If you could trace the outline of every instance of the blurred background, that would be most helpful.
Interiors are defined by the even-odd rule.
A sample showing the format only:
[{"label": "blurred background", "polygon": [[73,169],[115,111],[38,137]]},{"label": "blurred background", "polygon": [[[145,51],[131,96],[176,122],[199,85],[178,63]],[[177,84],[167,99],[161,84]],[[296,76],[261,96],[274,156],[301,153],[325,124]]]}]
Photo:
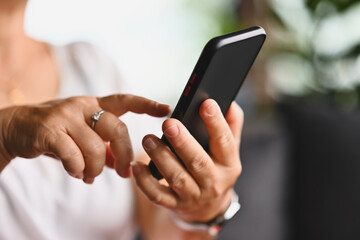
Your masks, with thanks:
[{"label": "blurred background", "polygon": [[289,239],[360,239],[360,123],[360,0],[181,0],[176,1],[154,0],[30,0],[26,17],[26,31],[33,37],[55,44],[64,44],[75,41],[87,41],[101,47],[117,64],[125,83],[124,91],[152,98],[169,104],[174,107],[206,42],[212,37],[255,25],[264,27],[268,35],[266,42],[237,98],[245,113],[245,123],[242,140],[241,153],[243,172],[236,185],[236,189],[240,196],[242,208],[233,221],[226,225],[218,239],[274,240]]}]

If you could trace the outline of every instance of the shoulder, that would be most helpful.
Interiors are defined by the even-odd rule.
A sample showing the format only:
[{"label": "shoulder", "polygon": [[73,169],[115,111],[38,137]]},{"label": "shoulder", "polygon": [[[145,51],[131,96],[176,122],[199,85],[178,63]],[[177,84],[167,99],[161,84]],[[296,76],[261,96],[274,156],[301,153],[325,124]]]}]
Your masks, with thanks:
[{"label": "shoulder", "polygon": [[111,68],[116,69],[115,63],[111,57],[107,54],[99,47],[93,44],[86,42],[76,42],[60,46],[53,46],[57,51],[61,51],[65,54],[69,61],[74,61],[79,64],[86,67],[96,66],[98,68],[105,67],[108,71],[110,67]]},{"label": "shoulder", "polygon": [[[89,89],[88,94],[95,95],[106,95],[115,93],[121,91],[122,85],[120,75],[114,60],[99,47],[87,42],[75,42],[69,44],[58,46],[51,46],[58,63],[62,77],[65,78],[69,78],[87,86],[83,86]],[[66,81],[68,79],[62,79],[62,81]]]},{"label": "shoulder", "polygon": [[74,58],[81,60],[93,61],[95,63],[100,63],[100,64],[104,61],[113,63],[112,59],[99,47],[93,44],[86,42],[74,42],[76,43],[72,43],[62,46],[65,51]]}]

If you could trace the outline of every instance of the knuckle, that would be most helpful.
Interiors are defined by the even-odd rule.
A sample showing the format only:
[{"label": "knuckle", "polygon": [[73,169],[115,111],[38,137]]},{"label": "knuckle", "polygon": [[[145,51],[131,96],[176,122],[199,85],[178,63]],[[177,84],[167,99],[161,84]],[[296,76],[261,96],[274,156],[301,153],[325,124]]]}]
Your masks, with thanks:
[{"label": "knuckle", "polygon": [[179,172],[170,177],[169,184],[173,189],[179,189],[177,190],[183,189],[185,188],[187,181],[186,182],[187,177],[185,173],[182,171],[180,172]]},{"label": "knuckle", "polygon": [[75,173],[84,171],[85,167],[85,164],[83,164],[83,161],[75,161],[75,159],[83,158],[81,152],[74,149],[70,149],[67,152],[62,154],[62,158],[60,159],[62,162],[64,167],[67,171]]},{"label": "knuckle", "polygon": [[163,198],[162,198],[161,194],[153,194],[149,196],[148,197],[151,202],[152,202],[157,205],[161,205],[162,203]]},{"label": "knuckle", "polygon": [[92,146],[90,151],[89,151],[85,157],[86,167],[85,172],[86,170],[86,175],[90,177],[94,177],[100,174],[102,171],[105,164],[105,161],[106,149],[104,144],[97,143]]},{"label": "knuckle", "polygon": [[[117,94],[115,95],[114,96],[114,97],[116,101],[116,102],[123,103],[131,101],[131,96],[127,94]],[[125,107],[124,105],[123,107]]]},{"label": "knuckle", "polygon": [[[96,98],[87,96],[77,96],[69,98],[65,105],[64,103],[63,105],[66,109],[68,106],[69,105],[71,105],[71,109],[73,109],[73,106],[75,106],[80,109],[83,109],[89,106],[90,105],[97,105],[97,101]],[[72,112],[73,114],[73,111]]]},{"label": "knuckle", "polygon": [[104,156],[105,156],[106,152],[106,148],[104,144],[104,143],[98,141],[93,144],[92,143],[91,150],[92,155],[101,157]]},{"label": "knuckle", "polygon": [[[77,113],[79,108],[79,104],[76,103],[79,97],[73,97],[65,100],[59,101],[51,107],[47,108],[46,115],[47,115],[50,122],[57,121],[57,119],[62,118],[70,119],[74,119],[74,113]],[[74,109],[75,106],[75,111]]]},{"label": "knuckle", "polygon": [[202,171],[208,167],[209,162],[207,158],[203,152],[202,154],[195,157],[194,157],[192,161],[191,160],[188,167],[191,172],[198,173]]},{"label": "knuckle", "polygon": [[74,104],[79,105],[86,104],[86,103],[85,99],[88,97],[76,96],[74,97],[69,98],[69,102]]},{"label": "knuckle", "polygon": [[212,185],[211,188],[211,193],[214,198],[220,197],[223,193],[224,191],[223,187],[219,184],[216,184],[216,183]]},{"label": "knuckle", "polygon": [[60,118],[70,119],[74,119],[74,110],[70,105],[66,104],[62,104],[56,108],[56,112],[52,113],[49,114],[51,114],[49,119],[51,122],[55,122]]},{"label": "knuckle", "polygon": [[192,188],[189,195],[189,199],[192,204],[196,206],[198,206],[202,204],[203,200],[203,198],[201,190],[198,188]]},{"label": "knuckle", "polygon": [[115,136],[121,137],[125,135],[128,135],[128,131],[127,127],[123,122],[119,121],[117,121],[114,125],[114,127],[113,132],[117,135]]},{"label": "knuckle", "polygon": [[66,100],[65,100],[64,104],[61,105],[80,105],[82,100],[81,101],[81,97],[77,96],[73,97],[71,97]]},{"label": "knuckle", "polygon": [[63,156],[64,160],[71,162],[71,160],[77,159],[82,157],[82,156],[81,152],[76,150],[77,149],[69,149]]},{"label": "knuckle", "polygon": [[42,150],[45,150],[43,151],[50,150],[56,145],[57,138],[57,134],[53,131],[47,131],[43,129],[39,129],[37,132],[37,136],[35,137],[39,140],[35,141],[38,145],[36,147],[40,149],[42,149],[42,147],[46,148]]},{"label": "knuckle", "polygon": [[232,134],[229,134],[231,133],[227,131],[218,137],[216,142],[222,146],[228,146],[233,144],[233,138]]}]

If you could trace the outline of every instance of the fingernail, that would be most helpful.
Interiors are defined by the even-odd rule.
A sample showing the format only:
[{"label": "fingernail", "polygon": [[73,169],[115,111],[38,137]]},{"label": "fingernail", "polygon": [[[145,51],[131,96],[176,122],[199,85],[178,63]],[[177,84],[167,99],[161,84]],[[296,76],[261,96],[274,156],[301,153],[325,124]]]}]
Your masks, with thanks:
[{"label": "fingernail", "polygon": [[75,178],[79,179],[83,179],[83,173],[74,173],[68,172],[69,175]]},{"label": "fingernail", "polygon": [[215,115],[217,111],[217,104],[214,102],[213,102],[206,108],[205,113],[206,115],[210,117]]},{"label": "fingernail", "polygon": [[150,151],[156,148],[157,147],[157,143],[152,139],[151,138],[147,138],[144,142],[143,145],[145,149],[145,150]]},{"label": "fingernail", "polygon": [[139,165],[139,162],[135,161],[131,161],[130,164],[130,166],[134,166],[132,167]]},{"label": "fingernail", "polygon": [[170,111],[170,106],[165,104],[156,103],[156,107],[159,112],[160,110],[159,114],[162,115],[168,115]]},{"label": "fingernail", "polygon": [[168,114],[170,113],[171,109],[170,105],[164,104],[162,104],[164,109],[165,109],[165,113]]},{"label": "fingernail", "polygon": [[92,184],[94,182],[94,178],[89,177],[85,177],[83,180],[84,182],[88,184]]},{"label": "fingernail", "polygon": [[164,133],[167,137],[175,137],[179,134],[179,130],[177,125],[175,124],[165,130]]},{"label": "fingernail", "polygon": [[135,176],[136,176],[142,172],[143,170],[143,166],[139,165],[134,166],[132,167],[132,171],[134,175]]}]

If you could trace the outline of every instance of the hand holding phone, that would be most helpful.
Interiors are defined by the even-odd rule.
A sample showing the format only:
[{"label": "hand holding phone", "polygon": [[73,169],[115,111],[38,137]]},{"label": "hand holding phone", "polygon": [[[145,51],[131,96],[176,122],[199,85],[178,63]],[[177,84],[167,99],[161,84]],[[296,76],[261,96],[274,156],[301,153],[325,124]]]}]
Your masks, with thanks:
[{"label": "hand holding phone", "polygon": [[[226,115],[231,103],[235,98],[245,78],[257,56],[266,38],[266,32],[260,27],[254,27],[244,30],[228,34],[211,39],[206,45],[198,61],[171,117],[180,120],[189,131],[207,152],[208,146],[209,137],[201,118],[199,114],[199,108],[202,102],[209,98],[214,99],[219,105],[223,115]],[[159,180],[162,176],[152,161],[148,165],[153,176]],[[164,135],[162,139],[176,155],[176,153],[172,148]],[[179,161],[182,162],[180,158],[178,156]]]}]

